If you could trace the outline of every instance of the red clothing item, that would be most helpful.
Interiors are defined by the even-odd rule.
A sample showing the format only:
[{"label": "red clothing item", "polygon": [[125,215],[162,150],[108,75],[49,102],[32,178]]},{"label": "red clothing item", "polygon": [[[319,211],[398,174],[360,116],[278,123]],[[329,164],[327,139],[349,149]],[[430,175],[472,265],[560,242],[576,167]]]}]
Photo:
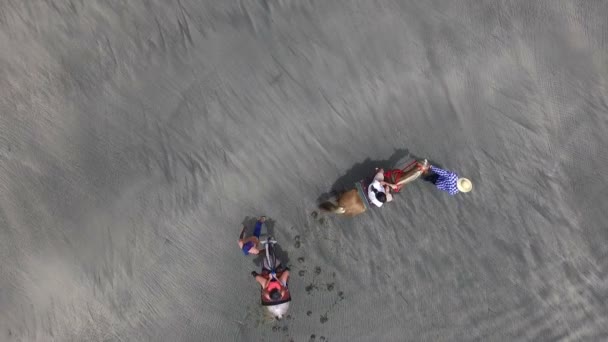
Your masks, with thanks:
[{"label": "red clothing item", "polygon": [[[398,169],[394,169],[392,170],[385,170],[384,175],[384,180],[387,182],[394,184],[398,182],[403,176],[406,173],[402,170]],[[393,193],[394,191],[395,193],[400,191],[400,187],[395,188],[397,189],[393,189]]]}]

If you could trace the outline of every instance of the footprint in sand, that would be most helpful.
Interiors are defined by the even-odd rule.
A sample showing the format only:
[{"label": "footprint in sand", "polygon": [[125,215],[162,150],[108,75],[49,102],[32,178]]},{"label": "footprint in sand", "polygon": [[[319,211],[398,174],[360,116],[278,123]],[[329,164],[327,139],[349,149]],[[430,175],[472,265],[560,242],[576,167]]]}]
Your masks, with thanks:
[{"label": "footprint in sand", "polygon": [[302,277],[306,274],[306,270],[300,270],[298,273],[299,276]]},{"label": "footprint in sand", "polygon": [[308,316],[311,316],[312,314],[312,310],[311,312],[310,310],[306,312],[307,317]]},{"label": "footprint in sand", "polygon": [[312,291],[318,288],[317,287],[314,283],[312,283],[310,284],[305,287],[305,292],[306,290],[307,294],[312,295]]},{"label": "footprint in sand", "polygon": [[327,314],[323,315],[321,315],[320,318],[320,323],[323,324],[327,322],[328,320]]},{"label": "footprint in sand", "polygon": [[305,259],[304,257],[300,257],[296,260],[300,263],[302,263],[306,260]]},{"label": "footprint in sand", "polygon": [[334,283],[330,283],[328,284],[327,285],[327,290],[329,291],[333,291],[334,287]]},{"label": "footprint in sand", "polygon": [[298,235],[296,235],[294,241],[295,239],[294,247],[298,249],[301,245],[300,240],[300,236]]},{"label": "footprint in sand", "polygon": [[310,216],[315,220],[322,226],[326,226],[326,225],[328,222],[326,218],[319,215],[319,213],[315,211],[313,211]]},{"label": "footprint in sand", "polygon": [[313,333],[310,337],[309,342],[313,342],[316,341],[316,335],[314,334]]},{"label": "footprint in sand", "polygon": [[322,270],[321,267],[317,266],[316,268],[315,266],[315,275],[320,275]]}]

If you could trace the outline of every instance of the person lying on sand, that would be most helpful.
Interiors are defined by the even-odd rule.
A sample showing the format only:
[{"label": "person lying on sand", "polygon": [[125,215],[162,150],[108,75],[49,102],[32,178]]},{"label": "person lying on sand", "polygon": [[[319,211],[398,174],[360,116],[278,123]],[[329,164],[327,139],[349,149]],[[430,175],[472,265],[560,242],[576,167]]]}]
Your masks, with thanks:
[{"label": "person lying on sand", "polygon": [[368,197],[371,203],[372,203],[378,207],[381,207],[384,203],[393,201],[393,197],[389,190],[396,187],[396,185],[384,181],[384,169],[380,169],[376,168],[376,173],[372,181],[368,187]]},{"label": "person lying on sand", "polygon": [[441,169],[434,166],[430,165],[423,171],[423,179],[432,183],[440,190],[448,192],[450,195],[454,195],[460,192],[466,193],[472,190],[472,183],[469,179],[465,178],[459,178],[457,174],[453,172]]},{"label": "person lying on sand", "polygon": [[254,229],[253,236],[243,239],[246,228],[244,225],[239,237],[238,244],[241,249],[245,255],[252,254],[257,255],[261,253],[263,249],[258,248],[260,233],[261,235],[262,226],[266,220],[266,216],[260,216],[256,224]]}]

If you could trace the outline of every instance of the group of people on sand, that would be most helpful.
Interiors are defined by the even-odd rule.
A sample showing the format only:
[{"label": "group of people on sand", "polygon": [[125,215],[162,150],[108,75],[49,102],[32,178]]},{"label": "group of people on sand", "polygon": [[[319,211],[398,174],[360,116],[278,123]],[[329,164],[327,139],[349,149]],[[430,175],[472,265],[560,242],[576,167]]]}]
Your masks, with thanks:
[{"label": "group of people on sand", "polygon": [[433,183],[438,189],[448,192],[451,196],[461,192],[465,193],[472,190],[472,184],[469,179],[460,177],[454,172],[445,170],[429,164],[427,159],[416,162],[408,171],[400,169],[385,170],[376,168],[376,173],[368,187],[367,194],[369,202],[380,208],[384,203],[393,201],[392,192],[399,192],[404,185],[420,177],[424,180]]},{"label": "group of people on sand", "polygon": [[[365,201],[378,207],[393,200],[393,193],[397,193],[407,184],[419,178],[434,184],[438,189],[454,195],[460,192],[466,193],[472,190],[472,184],[469,179],[460,177],[455,173],[429,164],[428,160],[414,161],[402,169],[385,170],[381,168],[376,168],[374,177],[368,181],[362,181],[357,183],[358,188],[346,192],[338,197],[338,205],[330,204],[326,207],[335,213],[353,216],[365,211],[361,204]],[[280,319],[286,312],[291,299],[288,288],[289,268],[283,266],[270,247],[264,248],[260,246],[260,236],[266,220],[266,216],[259,216],[251,236],[245,237],[246,227],[243,227],[238,240],[238,244],[242,252],[246,255],[265,255],[261,273],[251,272],[256,281],[261,287],[261,301],[275,317]],[[366,189],[360,185],[365,183]]]},{"label": "group of people on sand", "polygon": [[403,187],[419,178],[432,183],[439,189],[453,195],[462,192],[468,192],[472,190],[472,184],[470,180],[460,177],[455,173],[429,164],[427,159],[419,161],[415,160],[401,169],[384,170],[376,168],[374,176],[355,183],[355,187],[338,194],[334,200],[326,200],[319,205],[320,210],[349,217],[353,217],[362,214],[372,207],[382,207],[384,203],[391,202],[393,198],[393,194],[399,192]]}]

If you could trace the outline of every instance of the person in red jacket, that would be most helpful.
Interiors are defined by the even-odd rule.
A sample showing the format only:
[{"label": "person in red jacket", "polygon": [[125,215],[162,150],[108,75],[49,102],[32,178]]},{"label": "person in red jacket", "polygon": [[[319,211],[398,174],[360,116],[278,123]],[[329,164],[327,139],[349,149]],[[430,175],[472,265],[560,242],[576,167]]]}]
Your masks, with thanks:
[{"label": "person in red jacket", "polygon": [[262,274],[258,274],[254,271],[251,273],[262,288],[262,302],[273,302],[275,303],[280,301],[288,295],[288,288],[289,270],[288,268],[276,273],[268,272],[263,272]]}]

